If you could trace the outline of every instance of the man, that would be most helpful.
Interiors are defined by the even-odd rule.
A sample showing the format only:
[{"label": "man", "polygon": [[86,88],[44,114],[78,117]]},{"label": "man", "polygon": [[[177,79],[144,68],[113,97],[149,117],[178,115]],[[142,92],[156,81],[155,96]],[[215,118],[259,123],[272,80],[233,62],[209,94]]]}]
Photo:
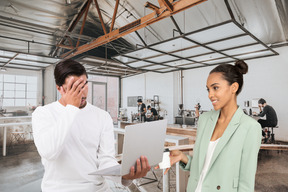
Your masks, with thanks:
[{"label": "man", "polygon": [[158,116],[158,113],[156,109],[151,107],[152,106],[148,105],[147,108],[150,113],[148,114],[147,115],[147,119],[148,117],[150,121],[157,120]]},{"label": "man", "polygon": [[[267,105],[266,101],[262,98],[258,100],[258,105],[260,110],[260,114],[259,112],[258,116],[263,117],[266,115],[266,120],[262,119],[259,119],[258,121],[261,125],[262,128],[267,127],[274,127],[276,126],[278,122],[277,115],[275,111],[272,106],[268,105]],[[262,136],[265,137],[264,143],[266,143],[268,139],[268,137],[262,129]]]},{"label": "man", "polygon": [[146,121],[146,116],[145,115],[147,111],[146,109],[146,105],[142,102],[142,99],[139,99],[137,100],[139,113],[140,121]]},{"label": "man", "polygon": [[[114,157],[114,136],[112,119],[108,113],[92,105],[86,101],[88,92],[87,75],[85,68],[78,62],[71,60],[65,60],[56,65],[54,73],[57,90],[60,92],[61,96],[60,100],[36,109],[32,116],[32,123],[35,143],[38,151],[42,159],[45,171],[41,186],[43,192],[82,192],[111,191],[104,177],[93,175],[87,175],[94,171],[116,165],[117,161]],[[126,185],[130,184],[132,179],[144,177],[150,168],[146,157],[141,157],[141,164],[139,158],[136,163],[137,168],[132,167],[129,174],[122,177],[122,183]],[[114,177],[114,182],[121,182],[121,177]]]}]

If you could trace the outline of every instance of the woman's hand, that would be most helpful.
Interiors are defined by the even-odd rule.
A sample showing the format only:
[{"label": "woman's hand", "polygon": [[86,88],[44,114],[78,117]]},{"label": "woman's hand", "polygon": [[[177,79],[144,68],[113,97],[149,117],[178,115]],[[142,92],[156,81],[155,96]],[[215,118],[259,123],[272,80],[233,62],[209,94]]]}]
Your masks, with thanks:
[{"label": "woman's hand", "polygon": [[[121,177],[126,180],[131,180],[144,177],[145,175],[146,177],[147,172],[150,171],[151,168],[148,162],[148,161],[147,157],[141,156],[140,159],[137,159],[136,164],[136,171],[134,166],[131,167],[130,172],[130,173]],[[141,163],[140,161],[141,158]]]},{"label": "woman's hand", "polygon": [[[176,163],[180,161],[182,161],[184,163],[188,163],[188,158],[185,154],[178,150],[172,150],[174,151],[170,151],[170,165],[172,166]],[[170,168],[167,168],[164,173],[165,175],[169,170]],[[159,167],[159,165],[154,168],[156,169],[160,168]]]}]

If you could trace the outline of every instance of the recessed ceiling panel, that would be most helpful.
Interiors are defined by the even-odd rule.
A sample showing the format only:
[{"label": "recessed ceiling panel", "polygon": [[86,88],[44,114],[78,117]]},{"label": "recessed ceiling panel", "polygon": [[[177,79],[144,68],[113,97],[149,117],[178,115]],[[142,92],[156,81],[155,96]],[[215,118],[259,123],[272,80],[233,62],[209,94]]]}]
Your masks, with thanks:
[{"label": "recessed ceiling panel", "polygon": [[12,57],[15,56],[16,53],[7,51],[4,51],[0,50],[0,56],[8,57]]},{"label": "recessed ceiling panel", "polygon": [[182,38],[178,38],[176,39],[175,39],[168,41],[152,46],[151,47],[151,48],[162,51],[167,53],[182,49],[190,47],[197,45],[195,44],[190,41],[186,40]]},{"label": "recessed ceiling panel", "polygon": [[219,59],[208,61],[207,61],[204,63],[211,64],[224,63],[224,62],[228,63],[229,62],[236,61],[232,58],[222,58],[224,59]]},{"label": "recessed ceiling panel", "polygon": [[86,68],[84,69],[88,69],[88,70],[93,68],[97,68],[97,66],[95,66],[84,64],[86,65],[82,65]]},{"label": "recessed ceiling panel", "polygon": [[240,46],[245,45],[251,44],[253,43],[257,43],[257,41],[251,37],[247,35],[248,36],[243,36],[227,40],[214,43],[206,45],[209,47],[218,50],[226,49]]},{"label": "recessed ceiling panel", "polygon": [[209,42],[211,42],[217,40],[242,34],[244,34],[244,32],[238,27],[233,23],[229,23],[222,25],[205,30],[195,33],[190,34],[192,35],[187,35],[186,37],[193,40],[203,44]]},{"label": "recessed ceiling panel", "polygon": [[152,70],[162,68],[164,67],[161,65],[151,65],[153,66],[145,67],[144,67],[140,69]]},{"label": "recessed ceiling panel", "polygon": [[165,63],[165,65],[174,66],[182,65],[186,64],[193,63],[193,62],[186,60],[178,60],[176,61]]},{"label": "recessed ceiling panel", "polygon": [[36,61],[41,61],[53,64],[58,62],[60,59],[45,57],[38,56],[26,54],[20,54],[15,58],[20,59],[24,59]]},{"label": "recessed ceiling panel", "polygon": [[7,58],[1,58],[0,56],[0,62],[6,63],[11,59]]},{"label": "recessed ceiling panel", "polygon": [[192,57],[193,56],[207,53],[212,52],[211,50],[203,47],[197,46],[197,47],[189,49],[184,50],[182,51],[174,52],[173,55],[175,55],[186,58],[188,57]]},{"label": "recessed ceiling panel", "polygon": [[158,55],[161,55],[162,53],[149,49],[145,48],[143,49],[142,49],[135,51],[125,54],[123,55],[125,55],[136,58],[143,59],[151,57]]},{"label": "recessed ceiling panel", "polygon": [[168,72],[172,70],[175,70],[175,68],[160,68],[162,69],[157,69],[157,71],[162,72]]},{"label": "recessed ceiling panel", "polygon": [[142,61],[137,61],[139,62],[135,62],[128,64],[128,65],[132,67],[137,68],[149,65],[153,64],[148,62]]},{"label": "recessed ceiling panel", "polygon": [[163,56],[155,57],[148,59],[147,60],[152,62],[161,63],[168,61],[175,60],[179,59],[179,58],[171,56],[172,55],[161,55]]},{"label": "recessed ceiling panel", "polygon": [[203,67],[206,65],[198,64],[190,64],[188,65],[178,66],[182,68],[188,68],[199,67]]},{"label": "recessed ceiling panel", "polygon": [[196,57],[189,58],[195,61],[199,61],[199,62],[201,61],[214,60],[212,59],[227,57],[223,55],[218,53],[213,53],[209,54]]},{"label": "recessed ceiling panel", "polygon": [[266,47],[261,44],[257,44],[255,45],[247,46],[239,48],[229,50],[225,51],[222,52],[229,55],[234,55],[238,54],[247,53],[251,52],[258,51],[262,50],[267,49]]},{"label": "recessed ceiling panel", "polygon": [[50,65],[50,64],[43,63],[37,62],[28,61],[15,59],[11,61],[11,63],[16,64],[31,65],[35,66],[46,67]]},{"label": "recessed ceiling panel", "polygon": [[29,66],[19,65],[9,64],[5,67],[9,68],[10,67],[16,68],[27,69],[32,69],[39,70],[44,68],[39,67],[35,67]]},{"label": "recessed ceiling panel", "polygon": [[119,55],[119,56],[114,57],[115,59],[123,63],[129,63],[137,60],[135,59],[130,58],[123,56]]},{"label": "recessed ceiling panel", "polygon": [[257,52],[243,55],[235,56],[236,57],[239,59],[245,59],[257,57],[264,56],[269,56],[274,55],[274,53],[270,51],[260,51],[262,52]]}]

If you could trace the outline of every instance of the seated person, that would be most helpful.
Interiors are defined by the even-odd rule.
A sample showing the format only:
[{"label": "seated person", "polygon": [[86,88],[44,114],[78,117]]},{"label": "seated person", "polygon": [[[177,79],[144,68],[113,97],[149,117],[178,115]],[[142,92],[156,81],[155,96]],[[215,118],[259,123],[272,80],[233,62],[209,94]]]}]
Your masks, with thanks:
[{"label": "seated person", "polygon": [[147,107],[148,110],[146,114],[147,117],[147,121],[149,119],[151,121],[159,119],[158,118],[158,113],[156,109],[155,108],[151,108],[151,107],[149,104]]},{"label": "seated person", "polygon": [[[277,126],[278,121],[276,112],[275,111],[272,106],[268,105],[267,105],[266,101],[263,98],[259,99],[258,104],[260,111],[260,113],[256,116],[263,117],[266,115],[266,120],[262,119],[259,119],[258,121],[261,125],[262,128],[267,127],[273,127]],[[262,136],[265,137],[264,143],[266,143],[268,139],[268,135],[262,130]]]}]

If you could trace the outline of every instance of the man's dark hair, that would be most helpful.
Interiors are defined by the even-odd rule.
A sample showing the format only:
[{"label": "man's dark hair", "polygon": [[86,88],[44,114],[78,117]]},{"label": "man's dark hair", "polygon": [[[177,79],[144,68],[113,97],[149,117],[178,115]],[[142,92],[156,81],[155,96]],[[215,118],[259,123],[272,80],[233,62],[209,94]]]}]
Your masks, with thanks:
[{"label": "man's dark hair", "polygon": [[136,101],[142,103],[142,99],[139,99]]},{"label": "man's dark hair", "polygon": [[258,104],[262,104],[262,105],[267,102],[262,98],[258,100]]},{"label": "man's dark hair", "polygon": [[54,72],[54,76],[56,84],[56,85],[61,86],[65,83],[65,79],[69,76],[74,75],[80,77],[78,76],[84,75],[88,78],[87,72],[86,71],[84,67],[79,62],[70,59],[62,61],[56,65]]}]

